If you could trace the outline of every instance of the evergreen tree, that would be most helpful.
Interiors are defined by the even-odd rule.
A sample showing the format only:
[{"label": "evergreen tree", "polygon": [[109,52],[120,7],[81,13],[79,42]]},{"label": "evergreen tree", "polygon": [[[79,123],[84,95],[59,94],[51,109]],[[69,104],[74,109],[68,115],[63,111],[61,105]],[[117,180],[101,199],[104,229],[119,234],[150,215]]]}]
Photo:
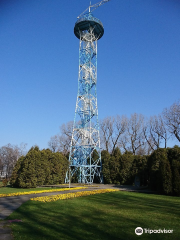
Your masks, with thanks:
[{"label": "evergreen tree", "polygon": [[37,163],[38,161],[41,157],[41,153],[38,147],[36,146],[37,147],[32,147],[24,158],[21,165],[21,172],[19,176],[19,187],[26,188],[30,188],[37,187],[37,177],[38,177],[36,169],[38,164]]},{"label": "evergreen tree", "polygon": [[179,196],[180,196],[180,161],[177,160],[173,160],[172,163],[172,169],[173,181],[172,179],[173,191],[174,195]]},{"label": "evergreen tree", "polygon": [[102,167],[103,179],[105,184],[112,183],[111,181],[110,170],[110,159],[111,157],[108,151],[104,150],[101,153]]},{"label": "evergreen tree", "polygon": [[146,186],[148,181],[148,177],[147,164],[147,157],[145,156],[135,155],[133,161],[131,173],[132,173],[132,180],[135,180],[135,177],[138,176],[140,180],[140,185]]},{"label": "evergreen tree", "polygon": [[58,152],[56,153],[52,153],[52,151],[48,149],[40,151],[38,147],[37,146],[31,148],[25,157],[20,158],[18,162],[17,162],[12,175],[11,182],[12,186],[17,187],[27,188],[31,188],[39,186],[46,184],[55,184],[64,183],[65,176],[68,166],[68,161],[66,157],[62,154]]},{"label": "evergreen tree", "polygon": [[121,157],[120,160],[120,183],[123,184],[132,184],[133,180],[132,182],[132,168],[134,156],[131,152],[126,151]]},{"label": "evergreen tree", "polygon": [[119,148],[118,147],[116,148],[115,149],[110,159],[110,165],[109,163],[110,171],[111,182],[115,184],[120,184],[120,163],[121,153]]},{"label": "evergreen tree", "polygon": [[14,187],[19,187],[19,178],[18,178],[21,172],[21,166],[23,159],[24,161],[24,156],[21,156],[16,163],[15,167],[13,169],[12,176],[11,174],[10,184]]},{"label": "evergreen tree", "polygon": [[172,191],[172,174],[170,166],[169,159],[168,161],[167,149],[163,149],[159,148],[160,149],[155,150],[150,156],[148,160],[149,169],[150,173],[150,188],[159,192],[160,193],[170,194]]},{"label": "evergreen tree", "polygon": [[169,148],[167,149],[168,159],[172,167],[172,164],[173,160],[177,160],[180,161],[180,147],[176,145],[172,148]]},{"label": "evergreen tree", "polygon": [[167,194],[171,194],[172,192],[172,175],[171,171],[170,164],[167,158],[163,159],[162,159],[160,163],[159,173],[159,177],[158,192]]},{"label": "evergreen tree", "polygon": [[64,183],[65,176],[67,169],[68,166],[66,158],[62,153],[56,152],[57,153],[52,153],[50,160],[49,158],[51,168],[50,179],[49,184],[55,184]]},{"label": "evergreen tree", "polygon": [[171,165],[172,173],[172,186],[173,194],[177,196],[180,196],[180,147],[176,145],[172,148],[169,148],[167,149],[168,153],[168,158]]}]

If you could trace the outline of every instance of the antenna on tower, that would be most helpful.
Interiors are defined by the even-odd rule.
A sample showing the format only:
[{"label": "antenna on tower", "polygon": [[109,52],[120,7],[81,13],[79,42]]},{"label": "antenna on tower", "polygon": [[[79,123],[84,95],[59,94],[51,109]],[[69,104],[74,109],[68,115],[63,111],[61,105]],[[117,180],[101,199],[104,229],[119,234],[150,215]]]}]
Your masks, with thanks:
[{"label": "antenna on tower", "polygon": [[90,2],[89,9],[89,14],[90,12],[91,0]]},{"label": "antenna on tower", "polygon": [[96,9],[101,6],[105,3],[111,1],[109,0],[102,0],[102,1],[93,5],[91,5],[91,1],[90,0],[90,5],[89,6],[84,12],[80,14],[77,18],[81,18],[85,13],[86,15],[86,13],[89,9],[89,13],[94,11]]}]

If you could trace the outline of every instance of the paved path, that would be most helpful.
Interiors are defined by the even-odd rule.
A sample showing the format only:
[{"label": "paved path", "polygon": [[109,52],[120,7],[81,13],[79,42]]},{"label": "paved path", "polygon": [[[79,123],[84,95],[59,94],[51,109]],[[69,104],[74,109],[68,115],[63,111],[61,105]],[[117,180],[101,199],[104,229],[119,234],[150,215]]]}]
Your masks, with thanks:
[{"label": "paved path", "polygon": [[14,239],[11,232],[12,232],[9,226],[6,221],[0,221],[0,239],[3,240],[12,240]]}]

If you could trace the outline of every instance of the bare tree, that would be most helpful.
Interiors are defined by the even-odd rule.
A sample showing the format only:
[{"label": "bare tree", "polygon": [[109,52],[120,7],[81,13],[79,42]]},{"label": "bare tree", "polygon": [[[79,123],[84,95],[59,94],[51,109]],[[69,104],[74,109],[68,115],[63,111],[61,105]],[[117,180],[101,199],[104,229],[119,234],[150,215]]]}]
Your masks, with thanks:
[{"label": "bare tree", "polygon": [[153,116],[148,120],[144,126],[143,130],[144,136],[151,149],[154,150],[159,148],[162,142],[162,139],[164,142],[164,146],[166,149],[167,143],[167,138],[168,140],[166,128],[165,126],[161,115],[157,115],[159,116]]},{"label": "bare tree", "polygon": [[[126,146],[126,149],[132,151],[135,156],[137,150],[143,146],[144,146],[145,142],[143,134],[143,129],[144,119],[143,115],[135,113],[133,114],[132,114],[129,120],[127,128],[127,136],[125,140],[125,141],[129,143],[129,147],[127,148]],[[125,143],[124,144],[125,146]]]},{"label": "bare tree", "polygon": [[163,116],[164,122],[166,125],[170,134],[173,136],[175,136],[178,141],[180,142],[180,99],[179,101],[174,103],[174,104],[169,107],[171,108],[165,108],[163,112]]},{"label": "bare tree", "polygon": [[149,119],[145,121],[144,122],[143,131],[144,137],[146,141],[147,148],[145,149],[147,149],[147,153],[148,155],[152,153],[152,150],[153,152],[156,148],[153,140],[149,132],[150,127],[149,120]]},{"label": "bare tree", "polygon": [[119,142],[119,144],[120,148],[124,150],[125,151],[130,151],[129,144],[129,139],[127,131],[127,127],[125,133],[126,134],[121,135]]},{"label": "bare tree", "polygon": [[167,134],[166,129],[163,122],[161,115],[156,116],[152,117],[151,116],[150,123],[150,131],[153,141],[154,139],[154,144],[155,144],[157,148],[159,148],[161,143],[161,140],[164,140],[164,145],[165,143],[164,147],[166,148],[167,144]]},{"label": "bare tree", "polygon": [[69,137],[66,135],[60,135],[59,138],[60,146],[59,151],[63,153],[65,156],[70,150],[71,139],[70,135]]},{"label": "bare tree", "polygon": [[109,151],[112,146],[111,139],[112,141],[113,131],[114,131],[113,126],[114,122],[114,118],[110,117],[108,117],[104,118],[104,119],[100,121],[100,128],[101,142],[104,146],[107,151]]},{"label": "bare tree", "polygon": [[61,152],[65,155],[69,152],[72,135],[73,127],[73,122],[71,121],[66,124],[62,124],[60,127],[60,134],[55,135],[51,137],[50,141],[48,143],[49,148],[54,152]]},{"label": "bare tree", "polygon": [[150,149],[149,148],[149,152],[151,152],[155,150],[155,146],[151,136],[150,135],[150,129],[149,118],[147,121],[147,118],[145,122],[144,120],[143,132],[145,139],[148,144]]},{"label": "bare tree", "polygon": [[0,152],[1,172],[4,172],[6,174],[6,178],[9,178],[11,175],[13,169],[16,163],[20,156],[22,156],[25,150],[26,144],[21,144],[21,146],[20,147],[16,146],[12,146],[11,144],[7,144],[6,146],[3,146],[0,148]]},{"label": "bare tree", "polygon": [[73,126],[73,121],[71,121],[65,124],[62,124],[60,128],[61,133],[62,135],[66,135],[70,140],[72,136]]},{"label": "bare tree", "polygon": [[114,119],[113,126],[113,131],[111,132],[115,133],[111,136],[112,140],[112,153],[113,153],[118,144],[119,140],[120,142],[120,138],[125,132],[128,124],[128,120],[127,117],[123,116],[121,116],[117,115]]},{"label": "bare tree", "polygon": [[3,169],[3,160],[1,158],[1,154],[0,157],[0,177],[2,175]]},{"label": "bare tree", "polygon": [[51,137],[49,142],[48,143],[49,148],[54,152],[57,152],[59,149],[59,143],[60,145],[59,140],[59,135],[55,135]]},{"label": "bare tree", "polygon": [[27,143],[22,142],[18,148],[20,156],[25,156],[27,153],[26,146],[27,148]]}]

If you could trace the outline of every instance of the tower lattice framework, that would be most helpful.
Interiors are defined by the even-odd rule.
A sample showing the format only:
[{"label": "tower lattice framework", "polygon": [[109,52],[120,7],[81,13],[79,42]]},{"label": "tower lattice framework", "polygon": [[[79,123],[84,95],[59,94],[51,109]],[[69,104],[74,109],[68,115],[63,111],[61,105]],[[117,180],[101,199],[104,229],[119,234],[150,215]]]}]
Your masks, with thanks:
[{"label": "tower lattice framework", "polygon": [[[95,18],[91,13],[86,14],[76,22],[74,29],[75,36],[80,39],[79,46],[79,64],[78,87],[78,91],[76,103],[75,113],[72,137],[70,149],[69,162],[70,166],[69,170],[70,172],[71,178],[75,178],[79,183],[92,183],[95,181],[102,182],[102,177],[101,170],[102,166],[101,161],[100,140],[99,131],[98,115],[97,96],[96,88],[97,80],[97,40],[101,38],[104,32],[103,26],[99,19]],[[69,179],[67,172],[66,181],[67,183]]]}]

